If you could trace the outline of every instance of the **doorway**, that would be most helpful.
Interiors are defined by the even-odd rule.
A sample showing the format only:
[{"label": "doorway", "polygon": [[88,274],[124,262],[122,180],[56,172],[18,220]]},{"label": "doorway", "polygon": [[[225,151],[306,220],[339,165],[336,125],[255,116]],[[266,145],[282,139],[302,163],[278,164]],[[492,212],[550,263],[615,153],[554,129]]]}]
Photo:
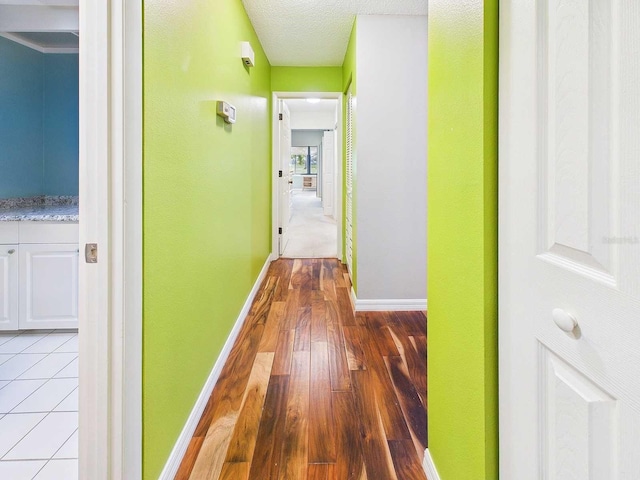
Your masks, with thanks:
[{"label": "doorway", "polygon": [[[72,237],[76,247],[73,252],[77,267],[77,316],[80,326],[77,338],[55,347],[62,339],[60,335],[37,339],[62,354],[71,353],[62,350],[77,350],[80,360],[78,367],[78,467],[68,472],[57,472],[52,478],[132,479],[141,478],[141,357],[142,223],[141,202],[142,164],[142,3],[121,1],[93,2],[86,0],[53,0],[37,6],[18,0],[0,3],[0,32],[79,31],[79,114],[78,217],[83,220],[76,224],[77,234]],[[2,473],[1,478],[31,478],[28,471],[20,476]],[[60,242],[60,232],[55,232],[57,245],[71,242],[67,236]],[[45,349],[43,343],[34,349]],[[25,256],[32,250],[25,247]]]},{"label": "doorway", "polygon": [[274,121],[273,125],[274,145],[274,193],[273,199],[274,225],[273,258],[341,258],[342,191],[341,187],[342,155],[341,139],[342,135],[342,93],[301,93],[294,94],[274,93]]},{"label": "doorway", "polygon": [[0,35],[0,109],[3,119],[0,123],[0,168],[5,174],[0,186],[0,275],[9,281],[0,281],[0,394],[0,477],[16,479],[47,478],[77,478],[78,467],[79,389],[79,307],[78,302],[79,264],[79,27],[78,8],[69,8],[55,18],[46,10],[25,10],[15,7],[5,13]]}]

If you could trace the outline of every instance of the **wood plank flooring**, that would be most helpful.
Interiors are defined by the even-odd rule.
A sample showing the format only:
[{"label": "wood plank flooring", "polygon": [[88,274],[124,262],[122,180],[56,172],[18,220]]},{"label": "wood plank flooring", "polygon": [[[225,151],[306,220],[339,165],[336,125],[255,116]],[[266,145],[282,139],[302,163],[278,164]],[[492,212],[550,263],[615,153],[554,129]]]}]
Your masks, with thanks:
[{"label": "wood plank flooring", "polygon": [[176,480],[415,480],[426,480],[421,464],[427,443],[426,386],[426,315],[422,312],[370,312],[354,315],[350,300],[350,283],[345,268],[335,259],[281,259],[273,262],[200,421],[177,475]]}]

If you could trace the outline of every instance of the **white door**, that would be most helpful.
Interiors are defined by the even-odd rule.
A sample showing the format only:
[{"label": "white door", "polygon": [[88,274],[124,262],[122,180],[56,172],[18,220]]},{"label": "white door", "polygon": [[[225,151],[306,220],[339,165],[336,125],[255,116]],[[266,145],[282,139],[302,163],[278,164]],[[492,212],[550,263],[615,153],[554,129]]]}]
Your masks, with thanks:
[{"label": "white door", "polygon": [[19,279],[18,245],[6,245],[0,245],[0,330],[18,330],[18,277]]},{"label": "white door", "polygon": [[73,244],[25,244],[20,246],[20,312],[19,329],[70,328],[78,328],[78,246]]},{"label": "white door", "polygon": [[335,194],[335,162],[336,158],[335,151],[335,131],[325,131],[323,136],[322,171],[322,200],[324,215],[329,216],[334,216]]},{"label": "white door", "polygon": [[637,0],[507,0],[500,3],[500,229],[499,233],[500,455],[500,474],[504,480],[640,480],[640,111],[640,11]]},{"label": "white door", "polygon": [[279,142],[280,146],[279,150],[280,160],[280,171],[282,174],[280,181],[279,224],[279,237],[280,243],[279,254],[282,255],[286,247],[288,240],[288,229],[291,212],[291,189],[293,181],[290,171],[291,153],[291,141],[290,112],[288,107],[284,101],[280,100]]}]

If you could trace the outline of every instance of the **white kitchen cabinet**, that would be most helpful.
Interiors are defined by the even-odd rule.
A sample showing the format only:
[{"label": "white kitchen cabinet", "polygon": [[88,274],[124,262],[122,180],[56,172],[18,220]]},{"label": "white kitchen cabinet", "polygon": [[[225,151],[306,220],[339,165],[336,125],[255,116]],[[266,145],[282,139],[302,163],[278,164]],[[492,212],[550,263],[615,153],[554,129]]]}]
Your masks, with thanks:
[{"label": "white kitchen cabinet", "polygon": [[14,330],[18,329],[18,314],[19,310],[18,293],[19,268],[18,255],[18,244],[4,244],[0,246],[0,330]]},{"label": "white kitchen cabinet", "polygon": [[20,265],[20,302],[19,329],[70,328],[78,328],[78,244],[22,244],[19,249]]},{"label": "white kitchen cabinet", "polygon": [[59,328],[78,328],[78,224],[58,222],[0,222],[0,330],[54,329]]}]

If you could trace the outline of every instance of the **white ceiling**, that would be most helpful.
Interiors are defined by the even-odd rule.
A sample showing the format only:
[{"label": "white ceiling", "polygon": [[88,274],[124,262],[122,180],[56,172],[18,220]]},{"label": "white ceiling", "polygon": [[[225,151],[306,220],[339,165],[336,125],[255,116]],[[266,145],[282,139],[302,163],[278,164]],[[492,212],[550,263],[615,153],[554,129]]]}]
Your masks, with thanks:
[{"label": "white ceiling", "polygon": [[342,66],[355,16],[359,14],[394,15],[427,15],[427,0],[242,0],[251,21],[272,66]]},{"label": "white ceiling", "polygon": [[77,32],[79,28],[79,13],[78,0],[0,0],[0,32]]},{"label": "white ceiling", "polygon": [[316,103],[311,103],[304,99],[287,99],[285,102],[292,113],[335,113],[337,106],[337,100],[327,99],[323,99]]},{"label": "white ceiling", "polygon": [[79,6],[79,0],[0,0],[0,5],[13,5],[28,6],[26,5],[35,6]]}]

